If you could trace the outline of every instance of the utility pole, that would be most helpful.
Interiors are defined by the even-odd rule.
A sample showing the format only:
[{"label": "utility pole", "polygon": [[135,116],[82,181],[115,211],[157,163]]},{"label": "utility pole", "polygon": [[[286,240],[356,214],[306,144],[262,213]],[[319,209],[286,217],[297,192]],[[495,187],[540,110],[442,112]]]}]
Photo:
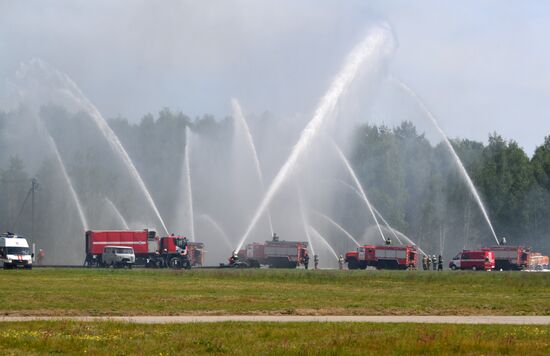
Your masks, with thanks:
[{"label": "utility pole", "polygon": [[31,198],[31,237],[34,237],[34,218],[35,212],[34,214],[35,200],[35,193],[38,189],[39,185],[36,178],[31,179],[31,187],[28,192],[23,202],[20,210],[18,215],[17,216],[13,225],[13,229],[11,230],[15,231],[16,230],[16,226],[24,210],[26,204],[30,196]]},{"label": "utility pole", "polygon": [[39,186],[38,181],[37,183],[37,178],[33,178],[31,182],[31,237],[34,242],[35,238],[34,233],[35,211],[35,193],[37,190]]}]

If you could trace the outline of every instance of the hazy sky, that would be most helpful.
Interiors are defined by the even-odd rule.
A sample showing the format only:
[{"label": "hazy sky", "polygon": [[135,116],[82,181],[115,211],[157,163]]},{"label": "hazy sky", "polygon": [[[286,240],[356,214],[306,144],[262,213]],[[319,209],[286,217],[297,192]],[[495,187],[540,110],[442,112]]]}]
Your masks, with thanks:
[{"label": "hazy sky", "polygon": [[441,121],[441,125],[451,137],[459,136],[486,141],[489,132],[497,131],[505,137],[516,139],[530,154],[550,131],[550,1],[389,1],[256,0],[216,1],[145,1],[133,0],[79,1],[75,0],[37,1],[0,0],[0,79],[11,76],[20,62],[37,56],[70,75],[106,117],[123,116],[135,121],[148,112],[156,113],[163,107],[180,110],[192,116],[210,113],[223,117],[230,113],[230,97],[238,98],[246,111],[260,113],[266,110],[281,115],[310,114],[348,52],[375,21],[387,21],[393,28],[399,45],[390,67],[390,72],[406,81],[424,100]]}]

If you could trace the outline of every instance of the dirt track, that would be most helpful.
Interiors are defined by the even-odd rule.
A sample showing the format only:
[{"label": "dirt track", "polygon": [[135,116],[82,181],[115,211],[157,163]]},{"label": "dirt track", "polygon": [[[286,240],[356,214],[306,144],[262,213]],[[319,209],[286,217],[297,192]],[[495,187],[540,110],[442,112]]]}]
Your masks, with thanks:
[{"label": "dirt track", "polygon": [[550,325],[550,316],[286,316],[277,316],[227,315],[225,316],[124,316],[102,317],[35,317],[31,316],[25,317],[10,317],[8,316],[0,317],[0,322],[32,321],[43,320],[60,320],[83,321],[89,322],[98,321],[110,321],[136,323],[151,324],[182,323],[197,323],[226,322],[230,321],[237,322],[354,322],[377,323],[429,323],[462,324],[501,324]]}]

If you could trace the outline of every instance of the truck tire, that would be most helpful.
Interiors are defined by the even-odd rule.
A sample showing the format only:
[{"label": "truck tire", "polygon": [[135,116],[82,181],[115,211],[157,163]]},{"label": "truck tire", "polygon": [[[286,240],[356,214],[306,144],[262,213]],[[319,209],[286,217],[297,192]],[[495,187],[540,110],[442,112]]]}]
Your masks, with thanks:
[{"label": "truck tire", "polygon": [[180,259],[178,257],[174,257],[169,260],[169,267],[175,269],[180,269],[182,268],[182,264]]},{"label": "truck tire", "polygon": [[472,268],[473,271],[476,271],[477,269],[476,265],[475,267],[474,265]]},{"label": "truck tire", "polygon": [[456,271],[457,270],[457,266],[453,264],[452,266],[451,264],[451,270]]},{"label": "truck tire", "polygon": [[246,263],[250,266],[248,267],[255,268],[260,268],[260,264],[257,260],[251,259],[247,260]]},{"label": "truck tire", "polygon": [[348,269],[351,270],[359,269],[359,265],[358,261],[354,258],[350,258],[348,261]]}]

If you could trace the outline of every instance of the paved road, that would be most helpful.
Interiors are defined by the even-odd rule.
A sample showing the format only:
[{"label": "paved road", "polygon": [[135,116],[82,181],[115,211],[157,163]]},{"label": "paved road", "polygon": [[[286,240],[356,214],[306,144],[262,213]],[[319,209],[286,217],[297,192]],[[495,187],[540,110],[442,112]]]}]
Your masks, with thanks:
[{"label": "paved road", "polygon": [[47,320],[60,320],[83,321],[89,322],[94,321],[111,321],[135,323],[150,324],[183,323],[200,323],[223,322],[233,321],[236,322],[355,322],[378,323],[424,323],[479,324],[513,324],[536,325],[550,325],[550,316],[285,316],[262,316],[226,315],[224,316],[123,316],[101,317],[53,317],[31,316],[0,316],[0,322],[28,321]]}]

